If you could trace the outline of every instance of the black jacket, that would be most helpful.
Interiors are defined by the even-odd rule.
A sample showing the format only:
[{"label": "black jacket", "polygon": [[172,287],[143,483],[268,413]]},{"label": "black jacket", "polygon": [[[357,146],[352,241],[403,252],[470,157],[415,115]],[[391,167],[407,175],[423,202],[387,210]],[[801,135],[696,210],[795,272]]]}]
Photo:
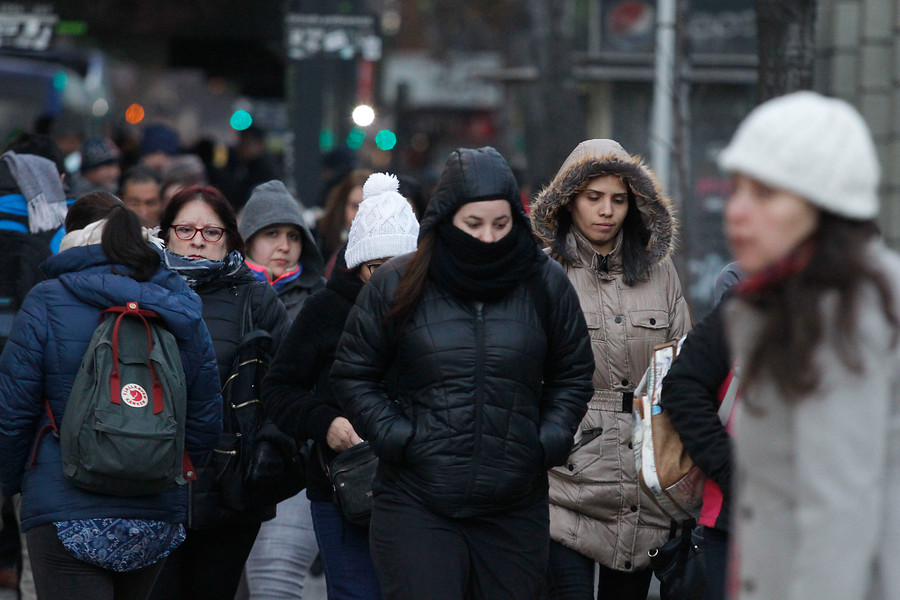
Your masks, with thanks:
[{"label": "black jacket", "polygon": [[[246,286],[252,286],[251,305],[255,326],[270,332],[277,348],[285,336],[290,324],[284,307],[271,285],[256,281],[248,267],[242,263],[240,269],[234,275],[225,275],[199,285],[193,290],[200,296],[203,306],[203,317],[212,338],[220,375],[220,383],[224,383],[230,372],[237,344],[241,337],[242,288]],[[257,522],[275,517],[274,507],[249,512],[237,513],[225,508],[219,500],[214,482],[215,474],[211,462],[198,469],[198,480],[191,484],[191,527],[196,528],[214,526],[229,522]]]},{"label": "black jacket", "polygon": [[[523,282],[501,301],[484,304],[464,302],[429,282],[398,343],[394,345],[391,328],[382,321],[410,255],[404,255],[383,265],[364,288],[348,320],[331,373],[336,395],[357,432],[371,443],[381,459],[377,485],[396,485],[436,513],[457,517],[491,514],[537,502],[547,491],[547,468],[562,462],[568,454],[574,431],[584,414],[592,392],[593,358],[585,324],[576,295],[558,263],[546,260],[539,266],[540,282],[551,302],[544,309],[529,282]],[[383,380],[392,367],[396,369],[397,393],[389,394]]]},{"label": "black jacket", "polygon": [[320,465],[319,452],[323,452],[324,461],[329,461],[336,454],[327,446],[326,435],[332,420],[344,415],[335,398],[328,376],[345,322],[364,283],[354,274],[347,272],[339,266],[343,263],[343,251],[338,259],[338,263],[324,289],[315,293],[307,299],[293,323],[263,384],[262,394],[268,413],[280,430],[292,435],[300,445],[311,439],[315,442],[311,452],[307,480],[307,495],[312,500],[330,501],[332,497],[331,484]]},{"label": "black jacket", "polygon": [[710,479],[719,485],[723,497],[722,508],[715,522],[715,529],[728,531],[729,507],[731,497],[732,455],[731,439],[718,415],[720,390],[732,367],[732,363],[722,320],[722,303],[699,322],[687,336],[679,353],[663,381],[661,402],[691,459]]}]

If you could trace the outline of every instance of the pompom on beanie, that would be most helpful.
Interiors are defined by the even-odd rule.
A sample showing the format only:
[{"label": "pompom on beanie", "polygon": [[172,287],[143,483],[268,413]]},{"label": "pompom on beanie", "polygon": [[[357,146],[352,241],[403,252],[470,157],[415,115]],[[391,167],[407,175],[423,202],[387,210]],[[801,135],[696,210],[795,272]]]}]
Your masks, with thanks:
[{"label": "pompom on beanie", "polygon": [[247,243],[258,232],[262,229],[274,225],[297,225],[301,230],[306,229],[302,211],[297,201],[289,192],[283,183],[278,180],[271,180],[254,188],[248,201],[241,212],[238,229],[241,236]]},{"label": "pompom on beanie", "polygon": [[411,252],[416,249],[419,230],[419,224],[409,203],[399,192],[399,182],[395,176],[387,173],[375,173],[368,178],[363,187],[363,199],[349,230],[347,246],[345,255],[347,267],[352,269],[368,261],[392,257]]},{"label": "pompom on beanie", "polygon": [[822,210],[847,218],[861,220],[874,219],[879,211],[878,189],[880,170],[877,155],[868,127],[856,109],[843,100],[825,97],[815,92],[804,91],[790,94],[767,101],[753,110],[740,125],[730,143],[719,155],[719,167],[728,172],[739,172],[771,186],[797,194]]}]

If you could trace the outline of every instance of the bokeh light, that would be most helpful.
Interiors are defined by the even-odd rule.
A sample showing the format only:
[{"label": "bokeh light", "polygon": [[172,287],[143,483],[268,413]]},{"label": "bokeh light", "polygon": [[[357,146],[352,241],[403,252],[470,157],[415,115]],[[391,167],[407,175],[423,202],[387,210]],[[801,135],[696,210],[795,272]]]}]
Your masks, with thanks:
[{"label": "bokeh light", "polygon": [[372,107],[365,105],[359,105],[353,110],[352,115],[353,122],[360,127],[365,127],[372,124],[375,118],[375,113]]},{"label": "bokeh light", "polygon": [[396,134],[390,130],[380,130],[375,137],[375,144],[380,150],[387,151],[392,149],[396,146],[397,140]]},{"label": "bokeh light", "polygon": [[136,124],[140,122],[144,119],[145,113],[143,106],[137,103],[133,103],[126,109],[125,116],[127,122],[131,124]]},{"label": "bokeh light", "polygon": [[251,114],[245,110],[238,110],[233,113],[230,120],[230,124],[232,128],[238,131],[242,131],[248,129],[252,124],[253,120]]},{"label": "bokeh light", "polygon": [[346,143],[349,148],[355,150],[359,149],[362,145],[366,135],[364,130],[360,127],[352,128],[347,137]]}]

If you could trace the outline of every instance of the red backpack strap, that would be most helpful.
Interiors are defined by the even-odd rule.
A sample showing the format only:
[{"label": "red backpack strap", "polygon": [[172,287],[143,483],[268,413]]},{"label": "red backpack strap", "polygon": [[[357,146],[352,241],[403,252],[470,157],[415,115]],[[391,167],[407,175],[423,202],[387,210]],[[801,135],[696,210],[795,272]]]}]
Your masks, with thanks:
[{"label": "red backpack strap", "polygon": [[163,393],[161,384],[156,376],[149,355],[152,351],[152,338],[149,324],[147,318],[159,318],[155,311],[139,309],[138,302],[128,302],[125,306],[106,309],[100,317],[107,313],[120,314],[116,319],[112,335],[113,369],[110,376],[111,394],[111,402],[115,404],[121,404],[121,384],[118,369],[118,340],[119,328],[122,318],[127,315],[131,315],[141,319],[146,328],[148,348],[148,358],[147,362],[153,381],[152,395],[153,403],[153,414],[160,414],[163,410]]},{"label": "red backpack strap", "polygon": [[42,438],[48,431],[52,431],[57,438],[59,437],[59,430],[49,403],[49,399],[45,397],[44,400],[44,405],[45,411],[50,421],[42,427],[38,432],[34,443],[31,456],[29,460],[29,468],[33,467],[35,462],[39,445]]}]

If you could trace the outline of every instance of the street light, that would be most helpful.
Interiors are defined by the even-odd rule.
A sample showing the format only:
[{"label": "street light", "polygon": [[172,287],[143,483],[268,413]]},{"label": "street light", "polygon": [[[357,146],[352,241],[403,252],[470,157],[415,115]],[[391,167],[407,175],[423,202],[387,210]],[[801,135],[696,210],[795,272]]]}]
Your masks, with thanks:
[{"label": "street light", "polygon": [[372,124],[375,119],[375,113],[372,107],[362,104],[355,108],[352,113],[352,119],[355,124],[361,127],[366,127]]}]

